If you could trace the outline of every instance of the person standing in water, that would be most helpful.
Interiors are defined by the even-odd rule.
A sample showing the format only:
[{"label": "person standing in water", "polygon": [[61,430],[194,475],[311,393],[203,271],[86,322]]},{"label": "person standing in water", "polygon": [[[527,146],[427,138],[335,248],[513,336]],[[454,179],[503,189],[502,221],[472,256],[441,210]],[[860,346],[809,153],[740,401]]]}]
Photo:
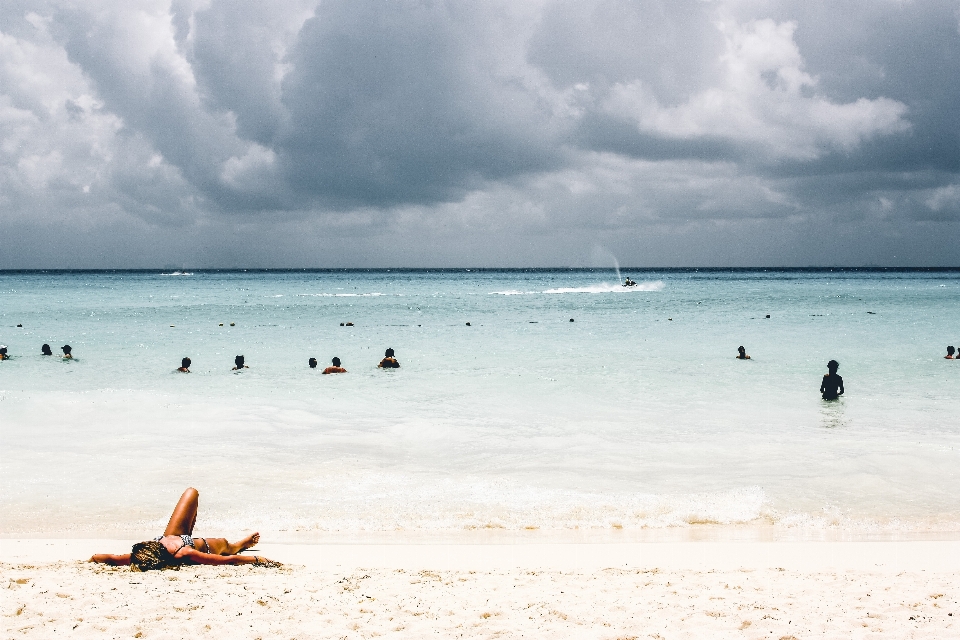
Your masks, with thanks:
[{"label": "person standing in water", "polygon": [[745,347],[743,346],[739,346],[738,349],[738,356],[735,357],[738,359],[751,359],[751,358],[745,351]]},{"label": "person standing in water", "polygon": [[191,359],[189,357],[185,357],[182,359],[181,366],[176,370],[179,372],[190,373],[189,368],[192,363]]},{"label": "person standing in water", "polygon": [[820,389],[823,400],[837,400],[839,396],[844,394],[844,389],[842,377],[837,374],[839,364],[836,360],[832,360],[827,363],[828,369],[828,374],[824,375]]},{"label": "person standing in water", "polygon": [[52,351],[50,345],[46,343],[42,345],[41,350],[41,354],[44,356],[53,356]]},{"label": "person standing in water", "polygon": [[72,352],[72,347],[69,345],[65,345],[61,347],[63,354],[62,359],[73,359]]},{"label": "person standing in water", "polygon": [[378,368],[400,368],[400,364],[395,357],[394,349],[388,348],[385,352],[385,356],[378,365]]},{"label": "person standing in water", "polygon": [[235,366],[230,370],[241,370],[249,367],[245,365],[245,359],[243,355],[237,355],[235,358]]},{"label": "person standing in water", "polygon": [[345,368],[341,367],[341,360],[337,357],[332,358],[332,366],[325,368],[322,372],[322,374],[329,374],[346,373],[347,371]]}]

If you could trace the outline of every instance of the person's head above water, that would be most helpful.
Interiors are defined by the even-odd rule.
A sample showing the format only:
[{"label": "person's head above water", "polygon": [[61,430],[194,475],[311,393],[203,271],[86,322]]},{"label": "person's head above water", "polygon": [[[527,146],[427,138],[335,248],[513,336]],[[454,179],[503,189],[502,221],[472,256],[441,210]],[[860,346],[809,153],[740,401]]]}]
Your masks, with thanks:
[{"label": "person's head above water", "polygon": [[65,345],[61,347],[62,352],[66,355],[70,355],[72,351],[72,347],[69,345]]},{"label": "person's head above water", "polygon": [[948,356],[953,356],[955,352],[955,350],[954,346],[948,346],[947,348],[947,352]]},{"label": "person's head above water", "polygon": [[192,360],[188,357],[184,357],[181,362],[181,367],[185,369],[187,369],[191,366]]},{"label": "person's head above water", "polygon": [[316,368],[317,366],[317,362],[316,358],[312,357],[308,359],[308,364],[310,368]]},{"label": "person's head above water", "polygon": [[245,363],[245,359],[243,355],[237,355],[235,358],[235,366],[238,368],[242,368],[245,366],[244,361]]},{"label": "person's head above water", "polygon": [[385,357],[386,357],[390,358],[395,357],[394,349],[392,348],[387,348],[385,352]]},{"label": "person's head above water", "polygon": [[332,365],[335,367],[340,367],[341,365],[341,360],[337,357],[333,357],[332,360]]},{"label": "person's head above water", "polygon": [[831,374],[836,373],[839,367],[839,363],[838,362],[834,360],[830,360],[827,364],[828,370]]},{"label": "person's head above water", "polygon": [[48,356],[52,355],[52,351],[50,345],[46,343],[42,345],[41,350],[42,355],[47,356]]},{"label": "person's head above water", "polygon": [[8,351],[7,347],[4,345],[0,345],[0,355],[5,356],[7,355],[7,351]]},{"label": "person's head above water", "polygon": [[738,347],[738,352],[741,354],[745,353],[745,347],[741,345],[741,346]]}]

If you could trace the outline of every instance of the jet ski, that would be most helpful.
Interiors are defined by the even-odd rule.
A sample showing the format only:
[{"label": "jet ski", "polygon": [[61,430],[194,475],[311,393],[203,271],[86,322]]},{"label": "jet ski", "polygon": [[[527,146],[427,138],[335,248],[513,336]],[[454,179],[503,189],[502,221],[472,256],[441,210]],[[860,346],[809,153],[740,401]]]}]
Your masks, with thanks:
[{"label": "jet ski", "polygon": [[624,287],[631,287],[638,286],[636,282],[627,277],[622,285]]}]

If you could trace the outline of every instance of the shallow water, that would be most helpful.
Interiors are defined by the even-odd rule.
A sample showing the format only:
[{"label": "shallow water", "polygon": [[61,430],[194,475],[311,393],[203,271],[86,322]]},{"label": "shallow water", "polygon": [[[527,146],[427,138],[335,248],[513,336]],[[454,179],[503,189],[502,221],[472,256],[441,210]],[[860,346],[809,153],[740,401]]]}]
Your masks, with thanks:
[{"label": "shallow water", "polygon": [[[106,273],[0,273],[0,339],[14,357],[0,364],[2,535],[105,533],[160,529],[182,488],[192,484],[203,492],[200,529],[254,528],[281,538],[359,532],[558,531],[650,531],[765,525],[782,531],[899,534],[960,531],[960,362],[943,360],[946,344],[960,345],[960,271],[905,272],[809,271],[629,271],[640,286],[624,290],[607,271],[457,271]],[[830,358],[839,359],[847,393],[838,403],[824,403],[816,390]],[[336,354],[350,373],[328,377],[306,367],[311,355],[324,365]],[[43,344],[73,346],[74,362],[38,355]],[[375,368],[386,347],[394,347],[403,368],[389,372]],[[191,375],[173,373],[184,355],[193,358]],[[236,354],[245,355],[249,370],[230,372]],[[740,343],[753,356],[748,362],[734,359]]]}]

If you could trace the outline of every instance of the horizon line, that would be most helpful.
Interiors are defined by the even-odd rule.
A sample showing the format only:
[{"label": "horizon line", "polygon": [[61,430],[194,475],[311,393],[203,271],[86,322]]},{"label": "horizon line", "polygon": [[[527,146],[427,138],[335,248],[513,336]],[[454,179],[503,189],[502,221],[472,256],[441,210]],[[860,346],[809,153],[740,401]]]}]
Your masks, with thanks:
[{"label": "horizon line", "polygon": [[869,265],[865,266],[777,266],[755,267],[742,266],[728,267],[715,266],[653,267],[628,266],[620,267],[584,267],[562,266],[540,267],[181,267],[167,266],[159,267],[71,268],[67,267],[47,268],[0,268],[0,274],[33,273],[154,273],[173,272],[177,273],[192,272],[397,272],[500,272],[601,271],[627,271],[642,272],[657,271],[670,272],[767,271],[778,272],[819,271],[823,272],[838,271],[947,272],[960,271],[960,266],[889,266]]}]

